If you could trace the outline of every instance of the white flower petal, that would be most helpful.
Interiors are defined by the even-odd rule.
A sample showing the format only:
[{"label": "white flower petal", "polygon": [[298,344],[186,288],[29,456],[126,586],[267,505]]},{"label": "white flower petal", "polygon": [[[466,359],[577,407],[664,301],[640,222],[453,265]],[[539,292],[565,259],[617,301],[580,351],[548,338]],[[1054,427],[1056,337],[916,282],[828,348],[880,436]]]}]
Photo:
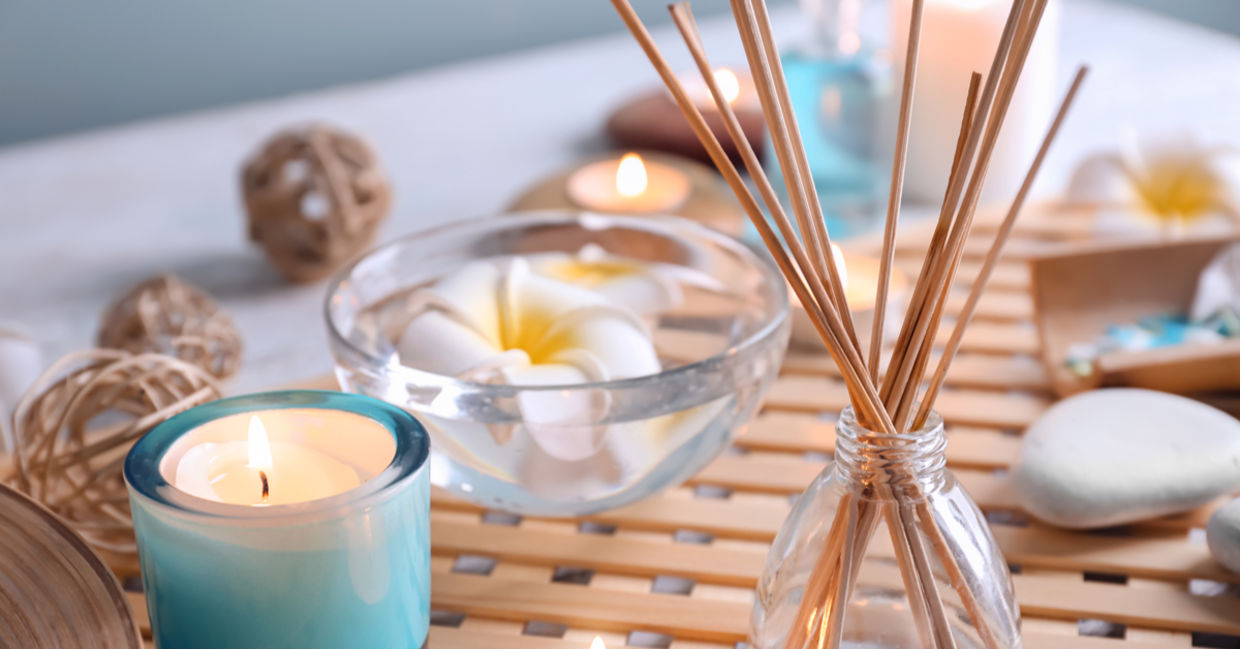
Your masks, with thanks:
[{"label": "white flower petal", "polygon": [[559,362],[564,352],[570,350],[585,350],[594,356],[606,371],[608,379],[620,379],[655,374],[662,370],[649,334],[640,321],[615,311],[595,308],[588,311],[581,311],[579,317],[565,316],[566,324],[549,332],[547,341],[555,343],[563,352],[548,354],[551,360]]},{"label": "white flower petal", "polygon": [[[588,424],[600,419],[604,408],[601,391],[578,390],[542,390],[524,391],[517,398],[525,430],[546,453],[560,460],[577,461],[595,454],[601,447],[606,427]],[[504,368],[502,372],[508,383],[516,385],[570,385],[588,382],[590,377],[579,368],[565,364],[544,364],[525,367]]]},{"label": "white flower petal", "polygon": [[431,287],[427,289],[455,308],[455,313],[465,315],[482,335],[495,342],[499,341],[499,305],[496,299],[497,286],[503,273],[496,263],[489,261],[481,261],[468,264],[439,280]]},{"label": "white flower petal", "polygon": [[441,375],[454,376],[486,363],[502,351],[490,341],[478,334],[475,330],[439,311],[428,310],[415,317],[409,324],[397,343],[398,354],[402,364],[411,367]]}]

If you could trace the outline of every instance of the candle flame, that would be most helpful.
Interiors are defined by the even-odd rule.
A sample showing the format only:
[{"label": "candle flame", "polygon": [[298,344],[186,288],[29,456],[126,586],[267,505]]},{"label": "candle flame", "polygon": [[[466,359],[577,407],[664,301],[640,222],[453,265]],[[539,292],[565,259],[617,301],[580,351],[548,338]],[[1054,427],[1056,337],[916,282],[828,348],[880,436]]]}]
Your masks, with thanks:
[{"label": "candle flame", "polygon": [[740,94],[740,84],[737,75],[731,70],[727,68],[718,68],[713,73],[714,80],[720,91],[726,100],[728,104],[733,104]]},{"label": "candle flame", "polygon": [[248,435],[248,467],[262,469],[270,469],[273,463],[270,443],[265,428],[257,416],[252,416],[250,421]]},{"label": "candle flame", "polygon": [[841,285],[846,287],[847,283],[847,269],[842,250],[838,244],[832,242],[830,245],[835,267],[839,276]]},{"label": "candle flame", "polygon": [[601,636],[596,635],[593,639],[590,645],[590,649],[606,649],[605,644]]},{"label": "candle flame", "polygon": [[616,180],[616,188],[619,194],[626,197],[634,197],[643,193],[648,185],[646,168],[640,156],[634,153],[628,153],[622,157],[617,169]]}]

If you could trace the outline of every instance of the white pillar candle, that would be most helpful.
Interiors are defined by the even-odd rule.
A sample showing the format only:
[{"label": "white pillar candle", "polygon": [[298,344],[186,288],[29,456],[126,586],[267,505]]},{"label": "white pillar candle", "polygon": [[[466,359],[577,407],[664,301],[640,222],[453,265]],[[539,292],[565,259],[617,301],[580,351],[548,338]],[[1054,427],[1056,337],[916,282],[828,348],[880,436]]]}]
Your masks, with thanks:
[{"label": "white pillar candle", "polygon": [[[905,181],[905,196],[922,201],[941,202],[946,188],[971,72],[988,73],[1012,0],[925,0]],[[1005,120],[1002,133],[990,163],[982,200],[1011,201],[1049,124],[1054,106],[1058,40],[1058,0],[1050,0]],[[902,77],[912,0],[892,0],[892,55],[898,77]],[[893,103],[899,104],[899,93],[892,93]],[[894,133],[894,117],[890,121]]]}]

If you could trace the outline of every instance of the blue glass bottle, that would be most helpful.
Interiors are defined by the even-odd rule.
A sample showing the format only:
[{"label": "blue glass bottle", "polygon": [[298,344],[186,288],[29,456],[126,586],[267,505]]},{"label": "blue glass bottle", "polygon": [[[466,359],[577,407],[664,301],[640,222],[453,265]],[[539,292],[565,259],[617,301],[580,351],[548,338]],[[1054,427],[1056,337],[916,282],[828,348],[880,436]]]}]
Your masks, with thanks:
[{"label": "blue glass bottle", "polygon": [[[861,0],[801,0],[801,5],[815,31],[810,41],[785,52],[781,57],[791,99],[828,229],[832,237],[846,237],[868,230],[881,222],[890,162],[879,133],[890,82],[890,66],[863,45],[858,28]],[[768,174],[777,187],[784,188],[775,151],[769,149],[765,157]]]}]

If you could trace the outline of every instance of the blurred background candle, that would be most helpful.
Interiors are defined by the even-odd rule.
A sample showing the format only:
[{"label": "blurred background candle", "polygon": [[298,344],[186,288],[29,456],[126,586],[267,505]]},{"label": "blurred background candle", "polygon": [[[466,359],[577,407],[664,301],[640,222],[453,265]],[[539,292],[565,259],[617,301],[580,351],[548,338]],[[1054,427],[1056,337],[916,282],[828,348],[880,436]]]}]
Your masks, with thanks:
[{"label": "blurred background candle", "polygon": [[[734,111],[762,111],[752,76],[748,72],[735,70],[727,67],[720,67],[713,70],[713,77],[727,101]],[[696,68],[678,75],[685,90],[696,106],[703,111],[719,111],[711,91]],[[718,134],[727,135],[725,130]]]},{"label": "blurred background candle", "polygon": [[[835,264],[845,288],[845,297],[852,311],[855,328],[863,347],[867,346],[870,338],[879,281],[881,263],[879,259],[854,252],[845,255],[839,246],[832,242]],[[908,282],[906,275],[897,268],[893,268],[888,293],[887,311],[884,320],[883,341],[890,342],[898,333],[902,322]],[[790,293],[789,298],[793,305],[793,328],[791,340],[794,345],[808,349],[825,349],[813,324],[795,295]]]},{"label": "blurred background candle", "polygon": [[[1012,3],[1007,0],[925,0],[905,181],[905,196],[923,201],[941,202],[945,190],[971,72],[987,73]],[[1054,105],[1058,40],[1058,0],[1049,1],[989,167],[982,200],[1011,201],[1048,125]],[[892,0],[892,49],[897,78],[901,76],[912,0]],[[888,123],[895,125],[896,106],[890,106]],[[898,103],[898,93],[894,93],[892,103]]]},{"label": "blurred background candle", "polygon": [[640,214],[669,211],[681,206],[690,195],[690,179],[675,167],[655,161],[646,161],[638,153],[627,153],[617,158],[610,158],[588,164],[569,176],[566,188],[569,198],[580,207],[601,212],[631,214]]},{"label": "blurred background candle", "polygon": [[425,642],[429,613],[428,437],[420,424],[405,411],[368,397],[329,392],[287,391],[224,399],[189,410],[160,425],[136,444],[124,463],[155,645],[166,649],[292,647],[306,649],[351,646],[415,649]]}]

